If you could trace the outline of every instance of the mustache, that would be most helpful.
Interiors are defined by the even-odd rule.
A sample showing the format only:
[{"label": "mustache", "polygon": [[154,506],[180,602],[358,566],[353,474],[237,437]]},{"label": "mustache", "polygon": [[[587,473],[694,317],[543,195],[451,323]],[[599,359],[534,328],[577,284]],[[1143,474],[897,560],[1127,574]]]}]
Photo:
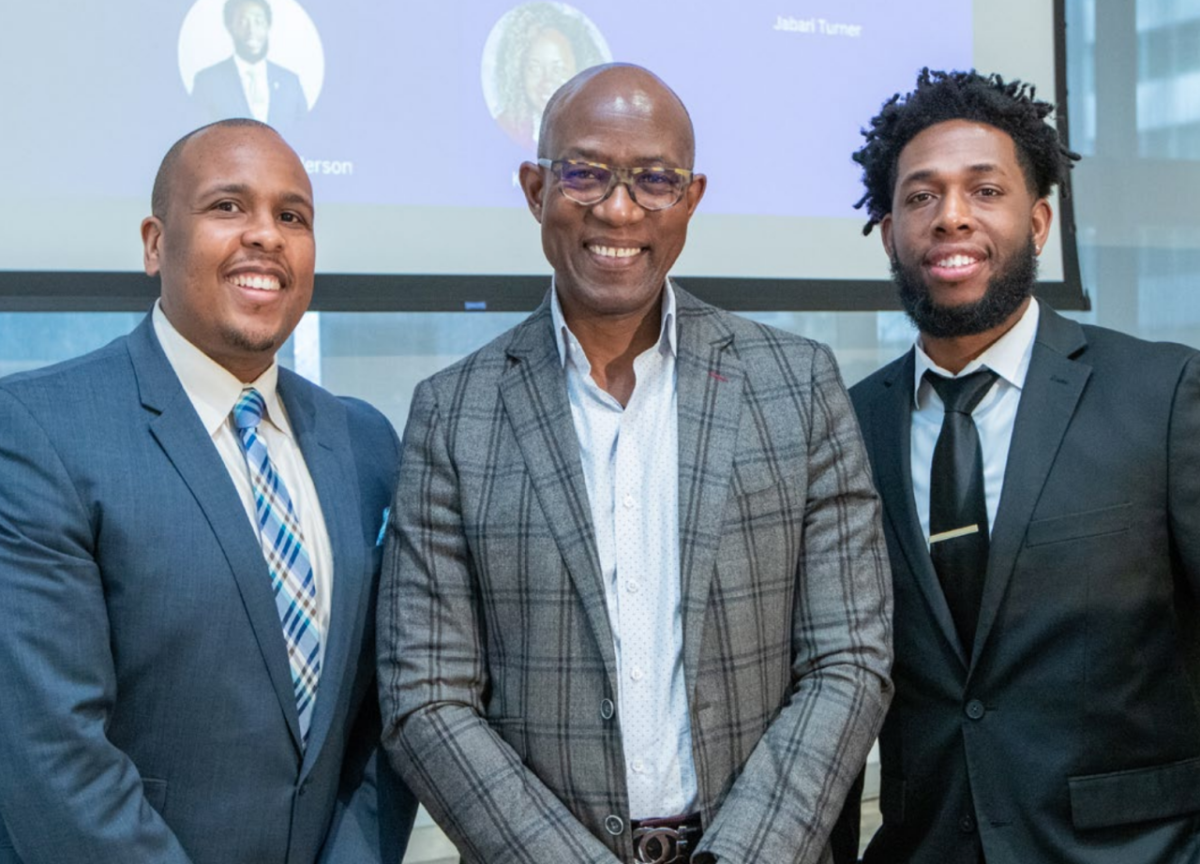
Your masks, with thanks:
[{"label": "mustache", "polygon": [[1034,291],[1037,279],[1038,259],[1032,236],[1026,245],[990,279],[984,295],[974,302],[949,306],[937,305],[931,296],[919,266],[908,267],[902,264],[894,251],[891,257],[891,270],[905,313],[921,333],[936,338],[953,338],[978,334],[1002,325]]}]

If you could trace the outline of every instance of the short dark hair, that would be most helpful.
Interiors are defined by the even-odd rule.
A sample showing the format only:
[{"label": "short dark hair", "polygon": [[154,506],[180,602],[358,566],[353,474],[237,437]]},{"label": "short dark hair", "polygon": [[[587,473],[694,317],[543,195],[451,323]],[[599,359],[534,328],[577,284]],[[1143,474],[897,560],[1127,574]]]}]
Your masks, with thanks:
[{"label": "short dark hair", "polygon": [[232,21],[235,10],[241,5],[248,3],[253,3],[261,7],[265,12],[268,25],[272,24],[272,13],[271,8],[267,0],[226,0],[223,11],[224,21],[226,29],[230,29],[232,25]]},{"label": "short dark hair", "polygon": [[275,132],[272,126],[250,118],[229,118],[205,125],[186,134],[172,145],[161,162],[153,184],[151,200],[151,212],[154,217],[164,221],[169,203],[173,176],[182,153],[189,141],[198,134],[214,128],[258,127]]},{"label": "short dark hair", "polygon": [[967,120],[991,125],[1010,136],[1030,190],[1044,199],[1055,185],[1063,185],[1079,155],[1065,146],[1055,128],[1045,121],[1055,108],[1050,102],[1036,100],[1034,86],[1015,79],[1006,83],[997,73],[985,76],[973,71],[932,71],[925,67],[918,75],[916,89],[904,96],[898,93],[891,97],[862,133],[867,143],[851,157],[861,166],[865,193],[854,207],[866,207],[869,219],[863,230],[864,236],[891,211],[899,157],[905,146],[925,128],[950,120]]}]

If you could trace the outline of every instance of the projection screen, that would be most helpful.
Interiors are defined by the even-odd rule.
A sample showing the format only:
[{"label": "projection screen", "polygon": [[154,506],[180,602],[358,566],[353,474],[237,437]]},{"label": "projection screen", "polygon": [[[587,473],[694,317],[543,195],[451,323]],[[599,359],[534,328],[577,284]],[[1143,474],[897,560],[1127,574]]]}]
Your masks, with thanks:
[{"label": "projection screen", "polygon": [[[860,129],[891,94],[911,89],[920,67],[995,71],[1037,84],[1039,95],[1065,106],[1061,0],[913,0],[748,0],[687,3],[637,0],[379,2],[375,0],[271,0],[264,40],[269,69],[269,117],[304,159],[317,196],[318,284],[313,309],[508,310],[533,308],[549,282],[538,229],[516,184],[517,167],[534,156],[540,105],[570,72],[607,60],[638,62],[657,72],[682,96],[695,122],[698,170],[708,175],[708,189],[674,272],[703,297],[731,309],[895,309],[878,232],[863,238],[859,172],[849,155],[861,144]],[[234,34],[225,17],[226,0],[130,0],[121,4],[69,2],[14,4],[0,54],[4,128],[0,141],[7,205],[0,212],[0,309],[145,309],[158,284],[142,274],[138,224],[147,213],[154,172],[168,146],[188,130],[219,117],[246,115],[249,96],[236,71]],[[1084,308],[1069,199],[1054,201],[1057,228],[1041,259],[1041,293],[1061,308]]]}]

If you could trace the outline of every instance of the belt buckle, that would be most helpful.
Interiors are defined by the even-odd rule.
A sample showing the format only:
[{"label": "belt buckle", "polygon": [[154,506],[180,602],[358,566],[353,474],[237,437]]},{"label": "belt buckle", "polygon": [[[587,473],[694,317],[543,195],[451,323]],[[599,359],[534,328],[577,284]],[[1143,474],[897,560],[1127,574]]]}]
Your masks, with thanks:
[{"label": "belt buckle", "polygon": [[633,830],[636,860],[642,864],[672,864],[681,860],[680,855],[681,835],[677,829],[663,826],[655,827],[640,827]]}]

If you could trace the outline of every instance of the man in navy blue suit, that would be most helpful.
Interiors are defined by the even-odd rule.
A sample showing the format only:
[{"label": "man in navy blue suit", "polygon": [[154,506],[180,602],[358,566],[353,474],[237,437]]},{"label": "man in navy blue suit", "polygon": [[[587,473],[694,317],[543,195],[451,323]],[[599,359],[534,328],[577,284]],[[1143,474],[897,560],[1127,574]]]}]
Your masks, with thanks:
[{"label": "man in navy blue suit", "polygon": [[284,132],[290,129],[307,114],[308,105],[298,77],[295,73],[268,60],[269,34],[272,23],[272,12],[267,0],[227,0],[224,7],[224,23],[233,41],[234,52],[229,58],[197,72],[192,92],[193,101],[203,113],[204,120],[244,117],[258,119]]},{"label": "man in navy blue suit", "polygon": [[0,862],[226,864],[399,861],[416,803],[376,752],[380,731],[374,680],[374,611],[380,554],[377,540],[397,471],[398,441],[386,418],[361,401],[338,399],[276,364],[275,354],[308,307],[314,280],[313,204],[309,180],[296,155],[271,128],[252,120],[229,120],[192,132],[167,153],[154,186],[152,215],[141,224],[146,272],[161,277],[161,299],[134,332],[85,357],[0,381],[0,679]]}]

